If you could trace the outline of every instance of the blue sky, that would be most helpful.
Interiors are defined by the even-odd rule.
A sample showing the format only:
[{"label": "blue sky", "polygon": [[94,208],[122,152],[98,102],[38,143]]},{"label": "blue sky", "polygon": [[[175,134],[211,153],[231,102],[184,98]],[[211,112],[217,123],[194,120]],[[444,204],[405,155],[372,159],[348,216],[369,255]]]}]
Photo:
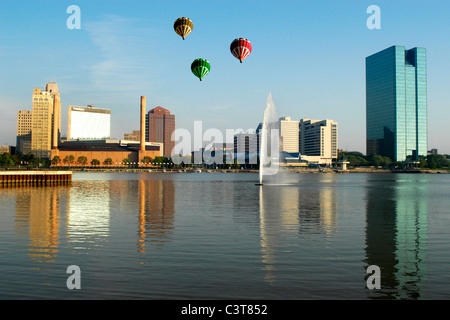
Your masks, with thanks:
[{"label": "blue sky", "polygon": [[[449,125],[450,91],[450,2],[446,0],[333,1],[317,0],[278,1],[272,0],[204,1],[129,1],[99,0],[9,1],[1,0],[0,21],[0,144],[15,145],[17,110],[31,110],[32,91],[34,87],[44,88],[46,81],[57,81],[61,94],[63,136],[67,129],[67,105],[91,105],[112,110],[112,137],[121,139],[124,133],[139,129],[139,104],[141,95],[147,96],[147,110],[159,106],[169,109],[176,117],[176,127],[193,130],[194,121],[202,121],[203,130],[216,127],[224,133],[226,129],[251,129],[261,122],[267,96],[271,91],[279,115],[294,118],[331,119],[339,123],[339,148],[365,152],[365,57],[393,45],[402,45],[407,48],[422,47],[427,48],[429,149],[438,148],[440,153],[450,153]],[[253,44],[252,54],[241,64],[229,51],[230,42],[237,37],[247,37]],[[201,82],[191,74],[190,65],[195,58],[207,58],[211,64],[211,73]],[[173,22],[183,15],[194,21],[194,30],[184,41],[173,31]],[[369,30],[365,24],[370,15],[366,11],[369,5],[379,5],[381,12],[381,30]],[[70,15],[66,11],[71,4],[81,8],[81,29],[69,30],[65,24]]]}]

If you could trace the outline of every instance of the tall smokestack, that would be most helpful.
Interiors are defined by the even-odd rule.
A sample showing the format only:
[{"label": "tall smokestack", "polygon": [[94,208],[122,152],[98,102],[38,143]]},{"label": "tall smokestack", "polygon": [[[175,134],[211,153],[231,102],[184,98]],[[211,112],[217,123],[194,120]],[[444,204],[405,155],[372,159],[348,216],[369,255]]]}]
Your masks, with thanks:
[{"label": "tall smokestack", "polygon": [[145,151],[145,120],[146,102],[146,98],[145,96],[141,96],[141,112],[140,117],[141,115],[140,134],[140,151]]},{"label": "tall smokestack", "polygon": [[60,100],[59,95],[60,94],[56,93],[53,98],[54,98],[53,111],[53,130],[52,149],[57,149],[58,147],[59,137],[59,133],[60,113]]}]

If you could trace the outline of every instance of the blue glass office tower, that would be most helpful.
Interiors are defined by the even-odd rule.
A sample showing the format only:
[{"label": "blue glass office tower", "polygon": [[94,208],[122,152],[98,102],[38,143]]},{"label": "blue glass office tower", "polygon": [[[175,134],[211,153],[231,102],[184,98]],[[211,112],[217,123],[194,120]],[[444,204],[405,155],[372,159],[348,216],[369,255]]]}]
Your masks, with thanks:
[{"label": "blue glass office tower", "polygon": [[366,60],[366,141],[367,155],[380,155],[389,157],[394,161],[417,160],[420,155],[427,156],[427,93],[426,52],[425,48],[414,48],[407,50],[402,46],[393,46],[365,58]]}]

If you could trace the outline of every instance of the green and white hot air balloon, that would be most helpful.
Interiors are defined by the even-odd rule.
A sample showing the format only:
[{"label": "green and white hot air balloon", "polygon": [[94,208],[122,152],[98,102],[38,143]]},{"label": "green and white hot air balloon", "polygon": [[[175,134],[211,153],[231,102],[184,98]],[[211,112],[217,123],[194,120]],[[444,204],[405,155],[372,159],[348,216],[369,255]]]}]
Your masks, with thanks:
[{"label": "green and white hot air balloon", "polygon": [[203,79],[210,71],[210,64],[206,59],[198,58],[193,61],[191,65],[191,69],[192,73],[202,81],[202,77]]}]

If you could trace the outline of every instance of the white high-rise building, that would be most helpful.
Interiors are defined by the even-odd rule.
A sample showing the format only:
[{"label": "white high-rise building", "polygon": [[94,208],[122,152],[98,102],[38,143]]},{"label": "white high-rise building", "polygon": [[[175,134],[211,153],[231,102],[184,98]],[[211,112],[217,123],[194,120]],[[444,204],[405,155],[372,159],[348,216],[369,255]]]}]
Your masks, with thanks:
[{"label": "white high-rise building", "polygon": [[291,117],[283,117],[279,119],[280,137],[280,152],[299,153],[299,121],[291,120]]},{"label": "white high-rise building", "polygon": [[331,163],[333,159],[337,159],[337,141],[338,127],[337,123],[332,120],[321,120],[301,119],[299,125],[299,150],[301,155],[318,157],[321,159],[320,163]]}]

